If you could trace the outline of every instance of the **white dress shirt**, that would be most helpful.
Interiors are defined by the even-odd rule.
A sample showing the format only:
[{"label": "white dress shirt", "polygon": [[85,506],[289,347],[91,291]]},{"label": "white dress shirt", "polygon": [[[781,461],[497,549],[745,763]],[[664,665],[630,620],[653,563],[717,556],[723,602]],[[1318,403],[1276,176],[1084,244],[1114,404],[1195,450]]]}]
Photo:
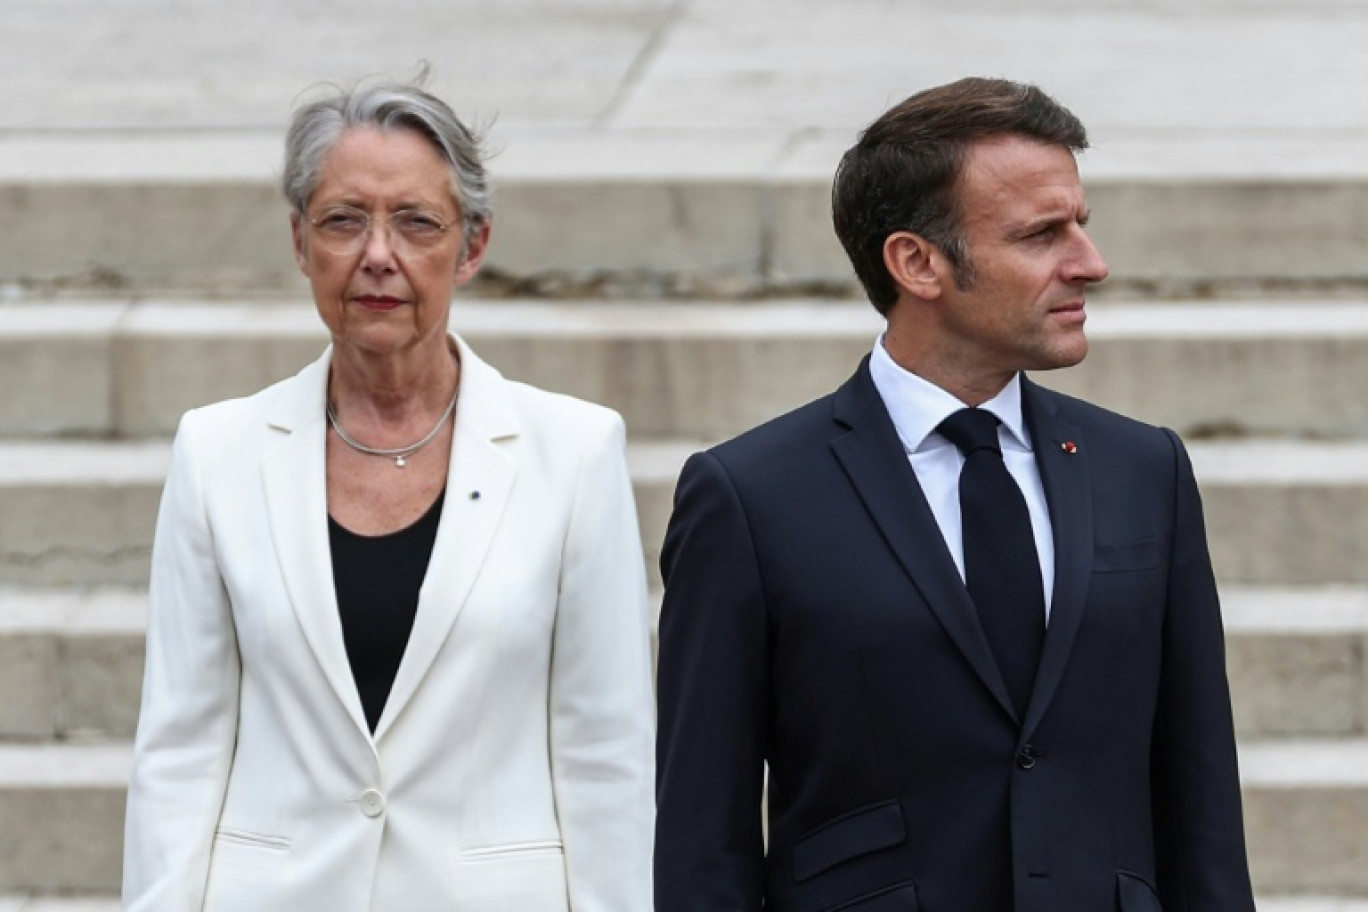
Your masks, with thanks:
[{"label": "white dress shirt", "polygon": [[[958,482],[964,458],[957,447],[936,429],[945,418],[967,406],[948,392],[899,366],[885,350],[882,333],[874,346],[869,366],[873,382],[891,417],[896,430],[961,577],[965,576]],[[1023,493],[1028,509],[1041,570],[1047,624],[1053,592],[1054,570],[1054,548],[1048,507],[1028,430],[1022,412],[1019,374],[996,396],[978,406],[993,413],[1001,421],[998,432],[1005,465]]]}]

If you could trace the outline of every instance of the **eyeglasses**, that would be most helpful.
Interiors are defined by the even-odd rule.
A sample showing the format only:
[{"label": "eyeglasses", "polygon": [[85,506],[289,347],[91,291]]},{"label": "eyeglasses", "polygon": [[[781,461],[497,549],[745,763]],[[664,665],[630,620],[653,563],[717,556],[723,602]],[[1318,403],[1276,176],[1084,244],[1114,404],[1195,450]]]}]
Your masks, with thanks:
[{"label": "eyeglasses", "polygon": [[[341,254],[352,254],[361,250],[367,242],[374,219],[370,213],[354,207],[340,206],[327,209],[316,216],[305,216],[305,220],[314,228],[320,244],[330,251]],[[416,209],[402,209],[378,219],[388,226],[390,243],[398,253],[420,253],[431,249],[441,241],[452,226],[433,213]]]}]

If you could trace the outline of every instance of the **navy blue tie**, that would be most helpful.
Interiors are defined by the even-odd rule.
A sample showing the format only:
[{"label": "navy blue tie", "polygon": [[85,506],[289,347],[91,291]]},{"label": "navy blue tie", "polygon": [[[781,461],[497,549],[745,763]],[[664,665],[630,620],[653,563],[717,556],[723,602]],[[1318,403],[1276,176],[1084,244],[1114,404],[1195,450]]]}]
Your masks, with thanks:
[{"label": "navy blue tie", "polygon": [[1045,609],[1042,578],[1026,501],[1004,463],[998,439],[998,419],[987,410],[968,408],[958,411],[941,423],[938,430],[959,448],[965,458],[959,481],[966,586],[979,614],[982,627],[1020,718],[1024,717],[1040,658],[1045,632]]}]

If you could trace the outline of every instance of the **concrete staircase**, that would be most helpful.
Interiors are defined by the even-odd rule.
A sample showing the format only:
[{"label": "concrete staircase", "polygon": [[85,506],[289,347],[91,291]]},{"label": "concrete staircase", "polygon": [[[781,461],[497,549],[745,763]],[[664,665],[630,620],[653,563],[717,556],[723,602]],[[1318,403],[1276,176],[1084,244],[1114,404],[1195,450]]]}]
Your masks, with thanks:
[{"label": "concrete staircase", "polygon": [[[879,329],[829,229],[827,181],[858,126],[909,90],[975,71],[1038,80],[1085,118],[1096,142],[1083,161],[1097,241],[1113,270],[1089,311],[1093,351],[1082,367],[1036,379],[1182,432],[1191,445],[1223,593],[1253,873],[1265,912],[1368,912],[1368,249],[1368,148],[1363,81],[1368,14],[1346,0],[1233,4],[1193,0],[1046,0],[1029,11],[1001,0],[966,0],[928,16],[918,3],[694,0],[529,0],[505,4],[411,1],[397,18],[385,4],[350,4],[319,41],[317,12],[261,0],[185,5],[169,18],[149,0],[65,4],[83,15],[54,16],[44,0],[12,0],[0,80],[28,86],[0,118],[0,637],[0,912],[113,912],[120,874],[122,798],[138,704],[150,535],[174,424],[184,408],[258,389],[312,359],[325,341],[291,257],[284,208],[273,185],[288,100],[310,81],[435,61],[439,95],[499,111],[495,240],[479,285],[453,309],[453,325],[507,375],[613,405],[627,417],[642,531],[652,580],[676,471],[688,453],[825,392],[848,375]],[[158,28],[128,28],[142,14]]]},{"label": "concrete staircase", "polygon": [[[1368,902],[1368,408],[1359,396],[1368,367],[1368,305],[1354,300],[1299,304],[1272,297],[1252,302],[1102,302],[1092,307],[1093,354],[1081,368],[1039,379],[1188,433],[1204,496],[1213,552],[1223,587],[1254,873],[1267,908],[1324,912]],[[118,888],[123,793],[140,683],[147,565],[153,520],[176,418],[188,406],[253,390],[298,368],[325,344],[310,304],[282,290],[279,299],[223,302],[197,297],[27,298],[0,306],[0,385],[24,395],[7,397],[0,412],[0,691],[8,694],[0,709],[0,894],[47,896],[15,909],[76,909],[62,895],[108,896]],[[678,467],[689,452],[832,387],[847,375],[878,329],[872,310],[857,300],[818,298],[757,301],[457,301],[452,323],[507,374],[609,403],[625,414],[632,432],[630,456],[651,577]]]}]

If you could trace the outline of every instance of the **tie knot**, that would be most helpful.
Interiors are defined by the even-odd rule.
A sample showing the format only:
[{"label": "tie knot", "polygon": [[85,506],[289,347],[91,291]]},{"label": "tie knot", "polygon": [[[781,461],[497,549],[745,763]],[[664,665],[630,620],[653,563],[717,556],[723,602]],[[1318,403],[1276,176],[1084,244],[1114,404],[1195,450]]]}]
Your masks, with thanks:
[{"label": "tie knot", "polygon": [[954,443],[965,457],[981,449],[987,449],[1001,453],[997,429],[1000,422],[991,412],[976,408],[966,408],[953,413],[937,427],[941,434]]}]

